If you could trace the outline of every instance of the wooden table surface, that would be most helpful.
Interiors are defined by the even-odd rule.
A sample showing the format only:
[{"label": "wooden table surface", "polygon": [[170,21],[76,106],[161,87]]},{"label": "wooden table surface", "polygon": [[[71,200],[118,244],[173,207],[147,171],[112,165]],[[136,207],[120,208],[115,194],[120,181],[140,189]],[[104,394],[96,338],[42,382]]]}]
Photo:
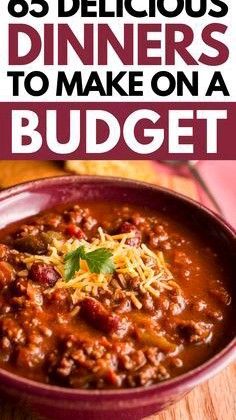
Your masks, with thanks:
[{"label": "wooden table surface", "polygon": [[[158,415],[151,416],[148,420],[236,420],[236,364],[233,364],[217,376],[206,383],[196,388],[186,397],[169,409]],[[1,186],[1,179],[4,187],[12,184],[34,178],[36,173],[39,177],[57,175],[63,174],[63,169],[58,167],[53,163],[26,162],[10,163],[0,161],[0,188]],[[158,183],[163,186],[171,188],[180,192],[182,191],[193,198],[198,199],[198,193],[194,184],[189,180],[177,177],[170,178],[160,174]],[[7,402],[0,397],[0,420],[37,420],[39,419],[28,412],[20,410],[10,402]],[[30,170],[31,164],[33,168]]]}]

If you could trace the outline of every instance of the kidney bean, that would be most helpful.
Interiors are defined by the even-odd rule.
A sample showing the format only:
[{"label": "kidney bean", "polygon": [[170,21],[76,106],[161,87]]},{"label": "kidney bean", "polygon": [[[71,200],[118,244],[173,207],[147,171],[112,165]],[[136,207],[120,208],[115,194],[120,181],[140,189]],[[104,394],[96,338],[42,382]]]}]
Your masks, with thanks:
[{"label": "kidney bean", "polygon": [[78,239],[85,239],[86,237],[82,229],[74,224],[71,224],[66,227],[66,233],[69,235]]},{"label": "kidney bean", "polygon": [[49,287],[53,287],[56,283],[60,277],[60,276],[55,270],[52,266],[46,264],[38,263],[34,263],[31,267],[29,274],[29,278],[34,281],[42,285]]},{"label": "kidney bean", "polygon": [[120,327],[121,323],[120,319],[117,315],[113,315],[109,313],[109,312],[100,302],[95,299],[91,298],[85,298],[81,303],[81,307],[80,314],[86,321],[96,328],[106,333],[113,333],[118,331]]}]

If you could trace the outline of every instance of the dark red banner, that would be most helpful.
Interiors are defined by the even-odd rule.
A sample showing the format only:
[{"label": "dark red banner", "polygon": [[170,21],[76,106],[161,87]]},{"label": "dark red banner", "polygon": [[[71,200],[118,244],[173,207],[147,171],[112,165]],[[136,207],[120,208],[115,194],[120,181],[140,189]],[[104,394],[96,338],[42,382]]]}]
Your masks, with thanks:
[{"label": "dark red banner", "polygon": [[0,103],[1,145],[1,159],[162,159],[225,159],[236,159],[236,103],[101,103],[38,103]]}]

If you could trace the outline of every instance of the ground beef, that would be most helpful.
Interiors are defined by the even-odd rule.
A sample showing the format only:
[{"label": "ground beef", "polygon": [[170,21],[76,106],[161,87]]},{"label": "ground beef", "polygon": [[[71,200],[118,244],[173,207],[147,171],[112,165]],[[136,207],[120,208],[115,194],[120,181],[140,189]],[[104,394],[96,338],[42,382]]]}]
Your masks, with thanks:
[{"label": "ground beef", "polygon": [[43,286],[49,287],[53,287],[56,283],[60,277],[59,273],[55,270],[53,266],[47,264],[37,263],[33,263],[31,267],[29,273],[29,278],[34,282],[38,283]]},{"label": "ground beef", "polygon": [[177,329],[181,337],[185,340],[191,343],[202,343],[206,342],[207,339],[211,338],[210,334],[212,329],[212,324],[203,322],[188,321],[182,320],[184,321],[180,321],[177,325]]},{"label": "ground beef", "polygon": [[111,314],[100,302],[95,299],[91,298],[86,298],[81,302],[80,309],[80,315],[86,319],[91,325],[108,334],[117,333],[122,330],[128,330],[128,326],[123,324],[125,323],[116,315]]},{"label": "ground beef", "polygon": [[134,224],[127,222],[123,222],[120,227],[119,231],[121,234],[133,232],[135,236],[133,237],[135,238],[127,239],[126,243],[131,246],[137,247],[140,246],[142,238],[141,232],[140,231]]}]

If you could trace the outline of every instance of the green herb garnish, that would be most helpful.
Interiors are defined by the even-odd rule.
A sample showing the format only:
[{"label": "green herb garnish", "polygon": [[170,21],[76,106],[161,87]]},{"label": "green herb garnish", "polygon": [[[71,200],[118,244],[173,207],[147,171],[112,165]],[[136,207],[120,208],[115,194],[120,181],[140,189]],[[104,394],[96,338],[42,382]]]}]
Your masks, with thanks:
[{"label": "green herb garnish", "polygon": [[79,270],[80,266],[80,259],[83,258],[85,251],[85,250],[84,246],[81,246],[74,251],[67,254],[66,254],[64,258],[65,266],[64,272],[65,278],[68,281],[72,279],[77,271]]},{"label": "green herb garnish", "polygon": [[66,281],[70,280],[74,277],[76,272],[80,269],[80,261],[84,259],[87,263],[91,273],[101,274],[111,274],[114,272],[115,268],[114,264],[111,258],[113,254],[105,248],[100,248],[94,251],[86,253],[84,245],[74,251],[69,253],[64,257],[65,267],[65,277]]}]

